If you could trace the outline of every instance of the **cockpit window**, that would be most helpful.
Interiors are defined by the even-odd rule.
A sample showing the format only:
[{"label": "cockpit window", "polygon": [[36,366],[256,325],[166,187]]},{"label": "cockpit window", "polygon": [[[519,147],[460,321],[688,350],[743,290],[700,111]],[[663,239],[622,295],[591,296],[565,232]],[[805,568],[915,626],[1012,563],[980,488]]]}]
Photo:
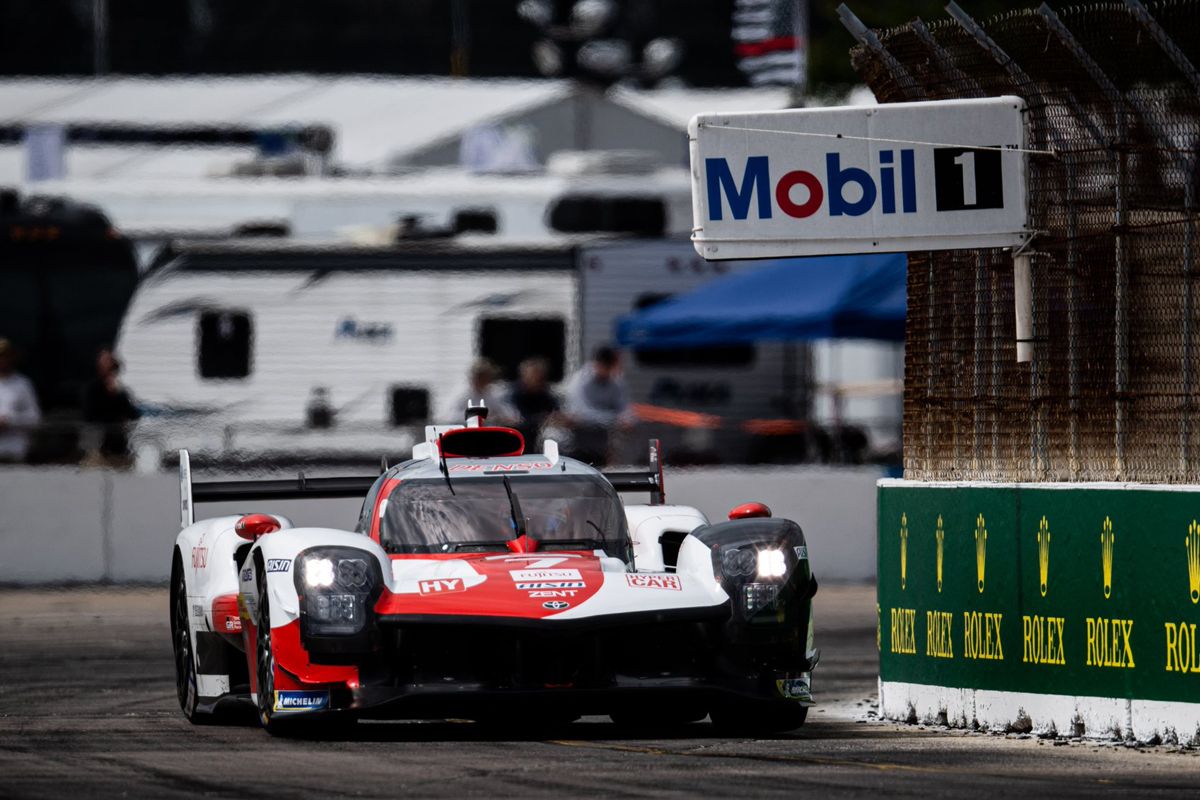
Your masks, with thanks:
[{"label": "cockpit window", "polygon": [[[517,537],[519,526],[514,519],[514,506],[520,511],[526,535],[538,542],[538,551],[603,549],[607,554],[629,562],[631,548],[623,507],[612,486],[598,476],[586,475],[511,475],[462,478],[453,481],[453,493],[444,479],[419,478],[402,482],[391,493],[381,514],[380,542],[391,553],[507,552],[509,541]],[[511,503],[504,478],[517,501]]]}]

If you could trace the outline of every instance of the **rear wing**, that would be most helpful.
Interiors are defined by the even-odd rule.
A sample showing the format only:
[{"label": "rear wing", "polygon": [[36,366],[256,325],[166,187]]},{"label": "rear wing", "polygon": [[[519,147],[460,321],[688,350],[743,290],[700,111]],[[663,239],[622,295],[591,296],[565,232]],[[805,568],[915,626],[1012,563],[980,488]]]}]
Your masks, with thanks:
[{"label": "rear wing", "polygon": [[295,478],[256,480],[235,480],[192,482],[188,450],[179,450],[181,525],[185,527],[194,523],[194,503],[252,500],[363,498],[380,475],[363,476],[308,478],[301,472]]},{"label": "rear wing", "polygon": [[665,503],[665,489],[660,440],[650,439],[648,445],[648,468],[644,470],[612,471],[603,471],[604,475],[618,492],[649,492],[651,505],[661,505]]},{"label": "rear wing", "polygon": [[[309,478],[300,472],[294,479],[236,480],[192,482],[188,450],[179,450],[179,465],[181,526],[186,527],[194,522],[194,503],[253,500],[363,498],[380,475],[361,476]],[[652,505],[662,505],[665,501],[660,441],[652,438],[649,443],[649,464],[646,470],[618,470],[601,472],[617,492],[648,492]]]}]

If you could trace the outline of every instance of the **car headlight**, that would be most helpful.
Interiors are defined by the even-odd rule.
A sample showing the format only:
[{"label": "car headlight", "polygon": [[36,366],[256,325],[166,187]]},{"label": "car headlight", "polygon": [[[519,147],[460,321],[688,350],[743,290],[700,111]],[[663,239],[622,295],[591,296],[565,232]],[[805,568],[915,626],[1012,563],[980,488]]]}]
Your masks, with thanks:
[{"label": "car headlight", "polygon": [[743,608],[746,615],[752,615],[761,610],[775,610],[778,606],[780,591],[780,585],[776,583],[749,583],[743,586]]},{"label": "car headlight", "polygon": [[751,547],[744,547],[740,548],[731,548],[723,551],[721,555],[721,563],[722,573],[728,576],[749,576],[753,574],[756,568],[756,551]]},{"label": "car headlight", "polygon": [[782,577],[786,574],[787,566],[785,554],[781,549],[769,548],[757,551],[757,574],[759,578],[777,578]]},{"label": "car headlight", "polygon": [[313,588],[323,588],[331,586],[334,581],[334,566],[331,558],[311,557],[303,561],[306,586]]},{"label": "car headlight", "polygon": [[811,597],[815,587],[808,564],[804,536],[798,525],[789,520],[773,518],[735,520],[702,527],[692,534],[710,549],[715,577],[732,601],[735,612],[739,617],[756,623],[784,622],[797,598]]},{"label": "car headlight", "polygon": [[784,549],[773,547],[760,548],[754,545],[741,546],[721,550],[721,573],[730,578],[745,578],[756,577],[760,579],[782,578],[786,575],[789,567],[787,554]]},{"label": "car headlight", "polygon": [[295,560],[298,565],[295,578],[300,599],[303,627],[306,634],[317,636],[337,636],[358,634],[366,628],[369,606],[383,582],[377,561],[370,553],[352,548],[320,547],[305,551]]}]

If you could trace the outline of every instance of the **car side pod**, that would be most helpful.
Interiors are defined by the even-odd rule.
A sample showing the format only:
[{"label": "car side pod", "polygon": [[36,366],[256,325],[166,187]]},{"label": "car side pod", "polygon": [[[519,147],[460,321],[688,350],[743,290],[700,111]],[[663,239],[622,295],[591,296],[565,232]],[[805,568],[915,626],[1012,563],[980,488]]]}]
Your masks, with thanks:
[{"label": "car side pod", "polygon": [[765,504],[757,502],[749,502],[737,506],[728,513],[728,520],[735,520],[757,518],[770,518],[772,515],[770,508]]},{"label": "car side pod", "polygon": [[241,517],[235,524],[234,529],[236,534],[243,539],[253,542],[263,535],[280,530],[282,526],[278,519],[270,515],[264,514],[251,514]]}]

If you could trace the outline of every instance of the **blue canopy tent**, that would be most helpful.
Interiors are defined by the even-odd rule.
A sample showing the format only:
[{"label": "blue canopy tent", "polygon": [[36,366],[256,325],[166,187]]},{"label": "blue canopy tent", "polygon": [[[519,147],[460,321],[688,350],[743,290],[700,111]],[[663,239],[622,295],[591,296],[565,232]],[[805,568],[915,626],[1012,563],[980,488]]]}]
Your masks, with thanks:
[{"label": "blue canopy tent", "polygon": [[906,310],[906,254],[873,254],[863,255],[783,259],[766,262],[762,267],[710,282],[697,289],[619,319],[616,324],[616,339],[621,346],[664,348],[733,344],[768,340],[867,339],[903,342]]}]

